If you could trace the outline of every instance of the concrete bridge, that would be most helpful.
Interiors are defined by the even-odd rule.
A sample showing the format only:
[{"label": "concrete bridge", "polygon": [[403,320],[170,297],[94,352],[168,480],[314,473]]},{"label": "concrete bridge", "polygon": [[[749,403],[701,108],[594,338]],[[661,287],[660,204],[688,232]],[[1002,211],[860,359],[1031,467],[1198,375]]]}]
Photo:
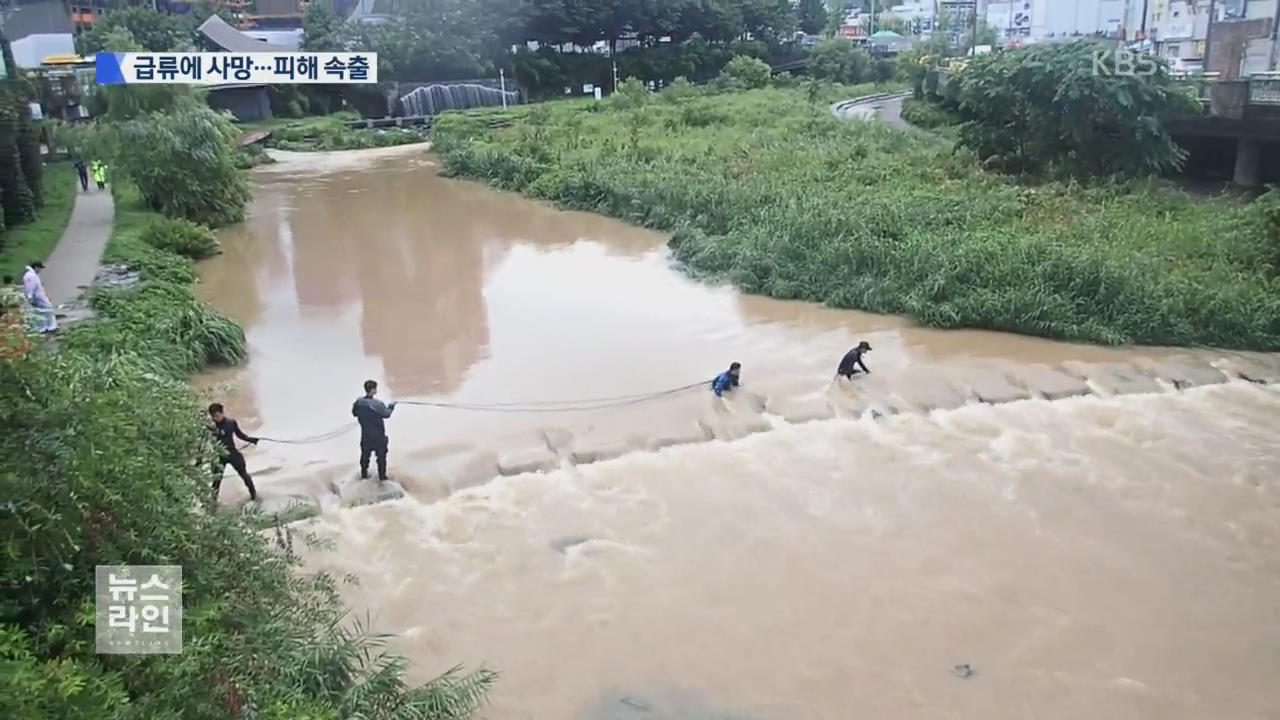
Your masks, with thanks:
[{"label": "concrete bridge", "polygon": [[1270,146],[1280,147],[1280,73],[1266,73],[1238,79],[1220,79],[1210,76],[1196,80],[1197,94],[1206,110],[1205,115],[1180,118],[1169,123],[1169,133],[1180,138],[1216,138],[1234,141],[1236,146],[1233,179],[1234,184],[1246,187],[1257,187],[1262,179],[1263,159]]}]

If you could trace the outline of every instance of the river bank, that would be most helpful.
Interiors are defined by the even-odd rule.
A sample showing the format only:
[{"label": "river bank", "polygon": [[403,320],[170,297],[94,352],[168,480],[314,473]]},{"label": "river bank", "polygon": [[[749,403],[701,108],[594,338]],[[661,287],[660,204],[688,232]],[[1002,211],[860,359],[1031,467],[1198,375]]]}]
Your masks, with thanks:
[{"label": "river bank", "polygon": [[[244,359],[242,329],[194,297],[195,264],[173,250],[195,251],[184,239],[165,235],[181,230],[209,232],[147,210],[137,189],[118,175],[111,188],[116,210],[104,259],[113,271],[99,274],[112,282],[89,289],[90,312],[55,337],[19,347],[0,360],[1,487],[11,509],[2,522],[14,556],[4,569],[0,640],[12,670],[0,685],[0,696],[16,717],[55,717],[74,707],[84,718],[122,720],[170,716],[210,718],[240,715],[249,707],[265,718],[338,718],[370,713],[383,717],[465,717],[480,705],[494,673],[450,671],[414,687],[402,683],[403,659],[380,652],[381,640],[348,629],[332,579],[299,571],[291,531],[278,527],[272,542],[261,534],[262,516],[209,511],[210,462],[215,459],[205,410],[186,385],[191,372]],[[94,625],[83,613],[95,603],[94,567],[121,564],[182,567],[183,655],[106,655],[95,652]]]},{"label": "river bank", "polygon": [[983,171],[966,155],[954,155],[945,145],[865,123],[841,124],[796,91],[765,91],[673,99],[657,95],[640,106],[522,108],[509,128],[490,128],[493,112],[442,117],[433,132],[447,171],[578,209],[598,212],[675,233],[671,246],[693,272],[729,280],[749,292],[912,317],[929,326],[982,328],[1109,344],[1197,345],[1256,350],[1280,350],[1280,281],[1274,272],[1272,228],[1262,203],[1199,202],[1155,186],[1138,184],[1113,187],[1024,186]]}]

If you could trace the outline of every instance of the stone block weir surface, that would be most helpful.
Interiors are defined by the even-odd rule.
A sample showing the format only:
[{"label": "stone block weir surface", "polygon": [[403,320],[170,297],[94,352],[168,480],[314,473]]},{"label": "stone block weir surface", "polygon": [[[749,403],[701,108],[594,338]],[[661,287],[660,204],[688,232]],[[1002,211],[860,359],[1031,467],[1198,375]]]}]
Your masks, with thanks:
[{"label": "stone block weir surface", "polygon": [[1215,365],[1231,375],[1252,382],[1262,384],[1271,384],[1280,383],[1280,358],[1273,356],[1236,356],[1224,359]]},{"label": "stone block weir surface", "polygon": [[1091,363],[1067,362],[1062,365],[1067,372],[1096,388],[1103,394],[1108,396],[1162,392],[1162,389],[1155,379],[1133,365],[1122,363],[1095,364]]},{"label": "stone block weir surface", "polygon": [[504,476],[514,476],[529,473],[550,471],[559,466],[559,460],[556,454],[549,449],[524,448],[509,451],[499,454],[496,465],[499,473]]},{"label": "stone block weir surface", "polygon": [[989,366],[865,376],[774,390],[766,400],[747,393],[735,398],[702,397],[641,415],[600,415],[576,429],[571,425],[490,437],[478,443],[434,447],[411,454],[412,472],[400,478],[406,484],[331,478],[329,492],[319,499],[293,495],[262,500],[260,510],[288,522],[311,516],[332,505],[349,507],[402,498],[408,490],[420,501],[431,501],[503,477],[553,471],[567,464],[582,465],[604,462],[636,451],[650,452],[673,446],[717,440],[733,441],[771,429],[770,416],[792,425],[846,417],[880,416],[899,413],[925,414],[974,403],[999,404],[1039,398],[1053,400],[1095,394],[1106,397],[1170,391],[1234,381],[1280,384],[1280,357],[1233,355],[1210,361],[1189,355],[1137,359],[1132,362],[1066,363],[1059,365]]},{"label": "stone block weir surface", "polygon": [[341,504],[345,507],[352,507],[377,503],[403,498],[405,494],[404,487],[393,481],[362,480],[358,479],[348,481],[340,485],[338,494]]},{"label": "stone block weir surface", "polygon": [[1027,389],[1035,396],[1050,400],[1055,400],[1091,394],[1091,389],[1084,380],[1070,375],[1047,365],[1033,364],[1011,369],[1006,376],[1013,382]]},{"label": "stone block weir surface", "polygon": [[1030,399],[1033,393],[1027,388],[1016,385],[1003,375],[988,372],[977,374],[969,380],[969,393],[982,403],[991,404],[1002,404]]},{"label": "stone block weir surface", "polygon": [[1192,356],[1174,356],[1174,357],[1155,359],[1141,359],[1135,364],[1145,369],[1152,375],[1178,389],[1184,389],[1227,382],[1228,378],[1222,371],[1214,367],[1208,362]]}]

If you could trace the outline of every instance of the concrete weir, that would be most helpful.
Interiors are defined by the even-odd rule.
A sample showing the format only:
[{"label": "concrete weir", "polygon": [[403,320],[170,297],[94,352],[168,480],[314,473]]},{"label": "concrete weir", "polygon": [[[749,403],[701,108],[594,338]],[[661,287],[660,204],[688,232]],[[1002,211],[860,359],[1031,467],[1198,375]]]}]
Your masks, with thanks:
[{"label": "concrete weir", "polygon": [[1137,365],[1144,368],[1153,376],[1170,383],[1177,389],[1183,389],[1227,382],[1228,378],[1221,370],[1214,367],[1208,362],[1192,356],[1185,355],[1159,359],[1145,359],[1137,361]]},{"label": "concrete weir", "polygon": [[924,371],[910,371],[897,377],[892,392],[895,399],[894,407],[903,412],[927,413],[937,410],[951,410],[966,404],[968,399],[967,394],[945,376],[930,370]]},{"label": "concrete weir", "polygon": [[1055,400],[1091,394],[1091,389],[1082,378],[1073,376],[1047,365],[1033,364],[1012,369],[1007,375],[1010,380],[1030,391],[1033,396],[1050,400]]},{"label": "concrete weir", "polygon": [[1133,365],[1121,363],[1091,364],[1070,361],[1063,364],[1064,369],[1073,376],[1083,380],[1092,387],[1097,388],[1101,394],[1109,396],[1131,394],[1160,392],[1161,388],[1154,378]]},{"label": "concrete weir", "polygon": [[1273,355],[1262,355],[1242,355],[1225,358],[1214,365],[1234,377],[1260,384],[1271,384],[1280,383],[1280,357]]},{"label": "concrete weir", "polygon": [[551,471],[563,466],[600,463],[634,452],[653,452],[674,446],[718,440],[731,441],[771,429],[770,416],[789,424],[902,413],[921,414],[955,409],[967,404],[1001,404],[1033,399],[1057,400],[1094,394],[1105,397],[1167,392],[1227,382],[1280,383],[1280,356],[1235,354],[1211,361],[1195,354],[1145,358],[1127,362],[1065,362],[1060,365],[962,365],[901,370],[827,381],[824,387],[794,384],[767,389],[764,397],[744,388],[722,399],[696,391],[649,408],[633,407],[605,412],[561,426],[495,436],[475,445],[467,443],[428,448],[409,455],[408,472],[384,483],[332,476],[316,498],[297,496],[267,498],[258,509],[287,523],[310,517],[331,506],[350,507],[399,499],[409,493],[422,502],[431,502],[502,476],[510,477]]},{"label": "concrete weir", "polygon": [[969,393],[980,402],[988,404],[1000,404],[1030,399],[1033,393],[1028,388],[1014,384],[1010,379],[1001,374],[986,372],[974,373],[969,382]]}]

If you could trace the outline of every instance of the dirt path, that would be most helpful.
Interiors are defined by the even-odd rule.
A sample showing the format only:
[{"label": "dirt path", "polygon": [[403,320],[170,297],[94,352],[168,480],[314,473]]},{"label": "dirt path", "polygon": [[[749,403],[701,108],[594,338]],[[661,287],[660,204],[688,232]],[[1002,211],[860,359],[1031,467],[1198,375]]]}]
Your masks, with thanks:
[{"label": "dirt path", "polygon": [[45,262],[46,268],[42,274],[43,283],[53,303],[59,306],[74,301],[93,280],[112,230],[114,210],[110,189],[101,190],[91,187],[89,191],[78,194],[67,226],[56,247]]}]

